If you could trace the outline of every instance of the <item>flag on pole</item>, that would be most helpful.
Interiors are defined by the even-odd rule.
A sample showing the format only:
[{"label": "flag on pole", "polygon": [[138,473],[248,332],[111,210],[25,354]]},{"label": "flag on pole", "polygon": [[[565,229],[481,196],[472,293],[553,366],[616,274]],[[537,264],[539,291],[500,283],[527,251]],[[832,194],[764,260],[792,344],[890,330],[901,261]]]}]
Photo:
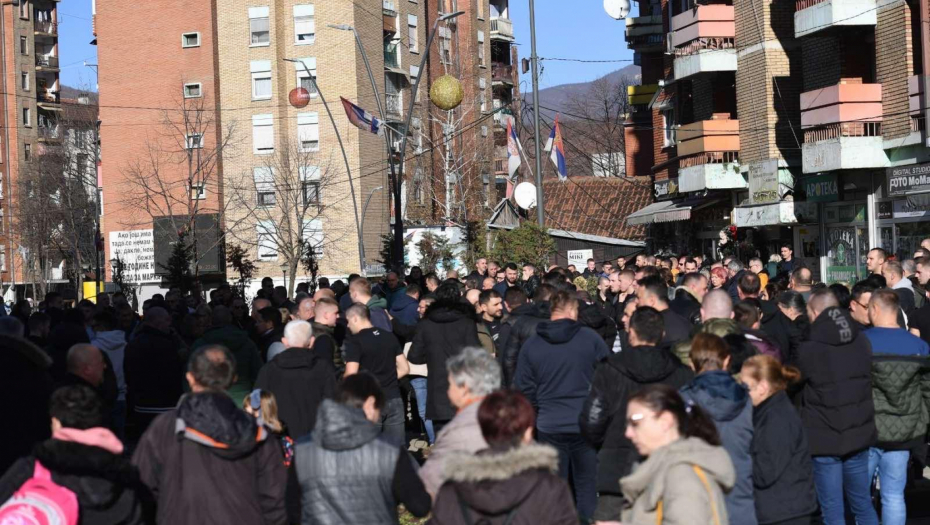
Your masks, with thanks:
[{"label": "flag on pole", "polygon": [[564,150],[564,146],[560,127],[557,115],[552,129],[546,145],[545,151],[550,153],[550,158],[557,169],[560,180],[567,180],[567,171]]},{"label": "flag on pole", "polygon": [[512,125],[512,120],[506,114],[503,118],[507,118],[507,148],[508,174],[511,181],[515,180],[515,175],[517,170],[521,164],[521,156],[522,148]]},{"label": "flag on pole", "polygon": [[344,98],[340,97],[348,118],[351,123],[360,129],[368,131],[379,136],[383,136],[384,130],[381,121],[368,112]]}]

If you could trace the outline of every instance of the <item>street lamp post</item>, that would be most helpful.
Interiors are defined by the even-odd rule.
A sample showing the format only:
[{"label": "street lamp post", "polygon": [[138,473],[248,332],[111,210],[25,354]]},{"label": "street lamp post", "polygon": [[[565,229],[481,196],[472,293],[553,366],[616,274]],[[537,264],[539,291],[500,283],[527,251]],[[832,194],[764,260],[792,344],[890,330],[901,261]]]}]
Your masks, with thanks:
[{"label": "street lamp post", "polygon": [[363,226],[364,224],[365,214],[367,210],[369,204],[375,192],[383,189],[383,186],[378,186],[370,191],[362,210],[362,216],[361,220]]},{"label": "street lamp post", "polygon": [[530,31],[531,37],[531,59],[533,95],[534,133],[535,137],[534,144],[535,152],[536,184],[537,200],[536,204],[537,210],[537,218],[539,226],[544,228],[544,196],[542,176],[541,142],[539,108],[538,62],[538,58],[536,50],[535,15],[535,5],[534,0],[529,0]]},{"label": "street lamp post", "polygon": [[361,271],[364,276],[366,267],[362,226],[359,219],[358,205],[355,194],[354,185],[351,174],[351,169],[343,143],[340,132],[324,96],[318,85],[314,76],[310,71],[305,62],[301,60],[284,58],[284,61],[301,64],[303,68],[320,99],[331,122],[343,157],[346,169],[354,212],[358,241],[358,249]]},{"label": "street lamp post", "polygon": [[[418,87],[423,74],[424,67],[429,57],[429,50],[437,32],[439,23],[445,21],[451,20],[463,14],[463,10],[443,15],[437,18],[429,35],[427,41],[412,88],[401,141],[399,167],[401,173],[396,174],[394,164],[391,160],[391,149],[390,140],[386,138],[393,199],[395,216],[393,237],[394,245],[394,265],[399,268],[403,266],[404,232],[401,200],[401,183],[405,167],[406,147],[409,129],[412,119]],[[357,31],[352,26],[344,25],[329,25],[331,28],[353,32],[369,76],[376,97],[379,113],[384,122],[384,116],[379,92],[365,51]]]}]

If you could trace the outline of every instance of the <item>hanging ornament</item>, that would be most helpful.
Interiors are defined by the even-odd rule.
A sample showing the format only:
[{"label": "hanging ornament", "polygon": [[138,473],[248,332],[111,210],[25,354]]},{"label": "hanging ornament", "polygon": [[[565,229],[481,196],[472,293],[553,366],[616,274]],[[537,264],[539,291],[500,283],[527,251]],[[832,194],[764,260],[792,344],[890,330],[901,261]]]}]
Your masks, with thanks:
[{"label": "hanging ornament", "polygon": [[430,100],[439,108],[446,111],[454,109],[460,105],[464,96],[464,92],[461,84],[459,80],[453,76],[449,75],[444,75],[433,82],[430,91]]},{"label": "hanging ornament", "polygon": [[288,97],[289,103],[294,107],[300,109],[305,107],[309,104],[311,97],[309,91],[301,86],[290,90]]}]

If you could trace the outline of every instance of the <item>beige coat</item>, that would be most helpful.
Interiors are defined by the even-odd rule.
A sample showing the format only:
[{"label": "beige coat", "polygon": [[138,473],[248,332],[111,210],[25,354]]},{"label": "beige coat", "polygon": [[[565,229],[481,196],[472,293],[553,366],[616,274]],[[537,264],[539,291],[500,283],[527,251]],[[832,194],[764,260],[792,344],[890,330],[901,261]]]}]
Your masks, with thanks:
[{"label": "beige coat", "polygon": [[[620,480],[621,488],[626,500],[631,503],[622,512],[622,524],[627,525],[657,525],[657,505],[662,502],[662,525],[729,525],[723,493],[732,489],[736,477],[734,468],[727,452],[721,447],[714,447],[698,438],[687,438],[676,441],[656,451],[630,474]],[[703,471],[710,488],[710,492],[695,471],[695,464]],[[716,509],[717,518],[715,522],[712,506]]]},{"label": "beige coat", "polygon": [[456,452],[463,452],[473,454],[488,447],[480,428],[477,416],[480,402],[473,402],[460,411],[438,434],[435,445],[431,449],[429,458],[419,470],[419,475],[426,489],[434,499],[445,480],[444,474],[446,463]]}]

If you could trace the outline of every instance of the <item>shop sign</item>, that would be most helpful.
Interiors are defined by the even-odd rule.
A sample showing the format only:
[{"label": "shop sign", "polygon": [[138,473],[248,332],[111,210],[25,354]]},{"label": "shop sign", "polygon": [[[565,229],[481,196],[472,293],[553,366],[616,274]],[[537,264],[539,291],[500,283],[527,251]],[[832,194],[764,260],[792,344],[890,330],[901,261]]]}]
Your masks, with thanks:
[{"label": "shop sign", "polygon": [[888,191],[889,195],[903,195],[911,193],[930,191],[930,163],[924,164],[887,168],[888,184]]},{"label": "shop sign", "polygon": [[831,202],[839,200],[839,192],[837,178],[836,174],[826,174],[803,179],[805,193],[808,201],[813,202]]},{"label": "shop sign", "polygon": [[893,218],[916,218],[930,216],[930,196],[920,195],[916,195],[903,199],[898,199],[893,202]]},{"label": "shop sign", "polygon": [[123,265],[124,278],[126,282],[135,284],[151,282],[155,282],[159,280],[155,275],[155,247],[153,229],[142,229],[138,230],[114,231],[109,232],[110,254],[112,259],[119,258]]},{"label": "shop sign", "polygon": [[855,228],[837,228],[830,230],[827,238],[828,258],[831,264],[827,268],[827,283],[842,282],[854,282],[857,278],[857,270],[855,264]]},{"label": "shop sign", "polygon": [[893,203],[890,201],[882,201],[877,203],[877,220],[888,219],[893,219]]},{"label": "shop sign", "polygon": [[778,190],[779,186],[779,180],[778,159],[771,159],[763,161],[750,163],[748,167],[749,193],[751,204],[760,204],[776,202],[779,200]]},{"label": "shop sign", "polygon": [[578,268],[585,268],[587,264],[587,260],[593,257],[593,249],[586,249],[584,250],[571,250],[567,251],[567,257],[568,265],[574,265]]},{"label": "shop sign", "polygon": [[679,186],[677,177],[672,179],[670,179],[654,182],[654,195],[657,200],[664,200],[677,197],[679,193]]}]

